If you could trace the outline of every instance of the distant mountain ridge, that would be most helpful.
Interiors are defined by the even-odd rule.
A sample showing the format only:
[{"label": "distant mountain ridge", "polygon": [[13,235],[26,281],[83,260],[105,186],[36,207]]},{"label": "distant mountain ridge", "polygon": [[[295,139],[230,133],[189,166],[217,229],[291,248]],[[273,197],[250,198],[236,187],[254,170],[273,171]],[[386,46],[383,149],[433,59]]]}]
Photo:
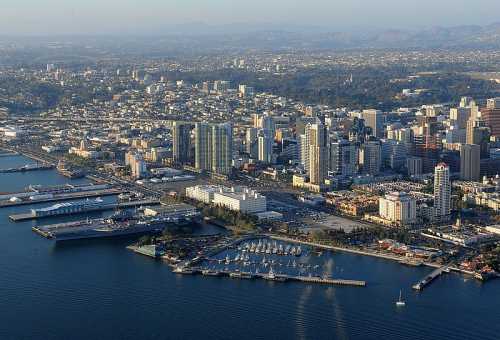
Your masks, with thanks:
[{"label": "distant mountain ridge", "polygon": [[281,38],[288,38],[288,42],[318,48],[412,48],[416,47],[429,48],[454,48],[458,47],[477,48],[500,48],[500,22],[485,26],[475,26],[435,27],[427,29],[415,31],[407,30],[385,30],[377,32],[364,32],[350,33],[346,32],[314,33],[310,32],[304,33],[284,32],[276,33],[269,33],[269,36],[281,36]]},{"label": "distant mountain ridge", "polygon": [[455,49],[500,49],[500,22],[483,26],[475,25],[466,25],[451,27],[434,27],[420,30],[392,29],[382,30],[378,29],[359,29],[355,31],[335,32],[323,27],[302,25],[266,24],[261,25],[241,23],[222,25],[211,25],[203,23],[171,24],[155,29],[153,34],[129,34],[125,33],[117,34],[87,35],[31,36],[12,37],[0,35],[0,42],[18,42],[42,45],[52,42],[82,44],[88,43],[104,47],[118,46],[136,48],[148,47],[152,50],[159,51],[164,49],[182,51],[197,50],[212,50],[235,49],[239,50],[258,49],[276,50],[305,49],[315,50],[342,49],[383,49],[387,48],[400,49],[427,49],[432,48]]},{"label": "distant mountain ridge", "polygon": [[199,23],[176,25],[162,31],[168,35],[186,35],[192,37],[200,35],[208,36],[212,39],[219,40],[234,47],[238,45],[256,47],[276,47],[313,48],[410,48],[414,47],[431,48],[452,48],[457,47],[480,48],[500,48],[500,22],[484,26],[474,25],[467,25],[451,27],[435,27],[419,30],[390,29],[386,30],[359,30],[355,32],[331,32],[324,28],[312,26],[281,26],[277,24],[256,26],[252,24],[236,24],[215,26]]}]

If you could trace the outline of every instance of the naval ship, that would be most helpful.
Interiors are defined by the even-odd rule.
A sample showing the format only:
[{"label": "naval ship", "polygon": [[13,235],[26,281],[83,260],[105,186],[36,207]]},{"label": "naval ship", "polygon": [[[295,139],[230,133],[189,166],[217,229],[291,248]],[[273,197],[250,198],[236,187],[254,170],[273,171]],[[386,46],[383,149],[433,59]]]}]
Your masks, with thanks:
[{"label": "naval ship", "polygon": [[150,218],[142,216],[137,218],[126,216],[130,212],[120,212],[108,218],[103,218],[41,226],[32,227],[33,231],[47,238],[58,242],[63,241],[81,239],[112,237],[131,235],[161,233],[166,227],[173,226],[185,225],[192,222],[190,217],[183,218],[161,217],[156,217]]}]

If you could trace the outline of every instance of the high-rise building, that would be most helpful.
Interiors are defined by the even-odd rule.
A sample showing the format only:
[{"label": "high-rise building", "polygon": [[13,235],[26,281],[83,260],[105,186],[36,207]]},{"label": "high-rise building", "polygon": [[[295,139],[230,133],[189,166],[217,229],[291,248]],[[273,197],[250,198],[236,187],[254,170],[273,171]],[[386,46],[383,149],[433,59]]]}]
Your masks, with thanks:
[{"label": "high-rise building", "polygon": [[202,88],[202,92],[206,94],[209,94],[210,93],[211,83],[209,81],[205,81],[204,83],[203,81]]},{"label": "high-rise building", "polygon": [[378,138],[382,138],[384,133],[383,125],[383,121],[384,117],[381,111],[372,109],[369,110],[363,110],[362,114],[362,118],[363,118],[365,122],[365,126],[370,127],[372,130],[373,137],[374,136]]},{"label": "high-rise building", "polygon": [[175,121],[172,126],[172,157],[174,162],[179,164],[183,164],[187,163],[191,161],[191,135],[192,125],[188,123],[181,122]]},{"label": "high-rise building", "polygon": [[256,114],[253,115],[253,120],[254,126],[255,128],[267,130],[270,135],[274,138],[275,130],[276,130],[275,125],[274,118],[271,116],[267,114],[262,115]]},{"label": "high-rise building", "polygon": [[309,171],[310,183],[318,185],[324,184],[324,181],[327,175],[328,169],[328,132],[326,126],[322,124],[311,124],[306,129],[307,143],[309,146]]},{"label": "high-rise building", "polygon": [[239,87],[239,95],[242,97],[252,97],[254,94],[254,89],[253,87],[242,84],[240,84]]},{"label": "high-rise building", "polygon": [[225,123],[223,124],[216,124],[211,126],[212,134],[212,151],[212,162],[211,160],[212,171],[218,174],[222,174],[226,175],[230,174],[232,169],[233,147],[233,131],[231,123]]},{"label": "high-rise building", "polygon": [[460,178],[463,180],[476,181],[480,181],[480,146],[475,144],[463,144],[460,148]]},{"label": "high-rise building", "polygon": [[434,176],[434,214],[435,218],[439,221],[445,221],[449,219],[451,211],[451,194],[450,171],[448,165],[444,163],[440,163],[435,167]]},{"label": "high-rise building", "polygon": [[195,123],[195,167],[200,170],[211,171],[212,167],[212,141],[211,126],[206,123]]},{"label": "high-rise building", "polygon": [[362,172],[366,174],[375,175],[379,174],[381,166],[381,149],[380,142],[376,141],[367,141],[361,146],[359,156],[360,160],[360,164],[362,168]]},{"label": "high-rise building", "polygon": [[486,125],[485,121],[481,119],[477,119],[473,120],[472,119],[467,122],[466,139],[466,144],[476,144],[480,146],[481,154],[481,158],[489,158],[490,140],[490,129]]},{"label": "high-rise building", "polygon": [[227,92],[230,86],[230,81],[218,80],[216,82],[215,80],[213,87],[215,92],[219,93],[223,93]]},{"label": "high-rise building", "polygon": [[407,174],[410,176],[417,176],[422,175],[423,167],[423,163],[421,158],[417,157],[408,157],[406,160]]},{"label": "high-rise building", "polygon": [[307,140],[306,134],[305,133],[298,136],[297,144],[299,159],[300,164],[301,164],[306,172],[308,172],[309,166],[309,146]]},{"label": "high-rise building", "polygon": [[356,144],[347,140],[341,140],[330,143],[330,169],[334,175],[350,176],[354,175],[357,171],[357,163],[358,157]]},{"label": "high-rise building", "polygon": [[246,129],[245,144],[246,151],[250,156],[250,157],[255,159],[258,158],[258,129],[254,127],[251,127]]},{"label": "high-rise building", "polygon": [[298,160],[300,161],[299,153],[297,140],[290,138],[283,138],[281,141],[281,152],[280,157],[284,160]]},{"label": "high-rise building", "polygon": [[258,140],[258,159],[260,162],[267,163],[272,163],[273,149],[273,139],[268,130],[263,129],[259,131]]},{"label": "high-rise building", "polygon": [[472,97],[464,96],[462,98],[461,96],[460,107],[470,107],[474,102]]},{"label": "high-rise building", "polygon": [[471,108],[467,107],[461,107],[457,108],[451,108],[450,111],[450,119],[453,125],[459,128],[459,129],[463,129],[466,128],[467,121],[468,121],[471,115]]},{"label": "high-rise building", "polygon": [[398,170],[402,168],[406,165],[407,152],[407,148],[405,143],[398,142],[394,140],[381,140],[381,147],[382,165],[387,168],[390,168],[394,170]]},{"label": "high-rise building", "polygon": [[393,192],[379,199],[379,215],[383,218],[401,226],[405,226],[415,222],[416,220],[416,200],[404,192]]},{"label": "high-rise building", "polygon": [[487,127],[489,127],[491,135],[500,138],[500,97],[488,99],[486,108],[481,109],[481,117],[485,122]]},{"label": "high-rise building", "polygon": [[131,173],[132,177],[137,179],[142,178],[147,175],[147,170],[146,163],[143,158],[142,155],[138,154],[134,154],[130,156],[129,160],[131,171]]}]

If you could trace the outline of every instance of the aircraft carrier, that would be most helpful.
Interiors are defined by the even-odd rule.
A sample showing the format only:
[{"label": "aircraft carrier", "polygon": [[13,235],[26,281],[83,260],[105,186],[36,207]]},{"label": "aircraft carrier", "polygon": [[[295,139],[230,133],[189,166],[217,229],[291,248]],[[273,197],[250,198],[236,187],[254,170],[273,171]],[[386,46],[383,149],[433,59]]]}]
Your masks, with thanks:
[{"label": "aircraft carrier", "polygon": [[96,238],[115,237],[128,235],[149,234],[159,233],[169,226],[174,226],[185,225],[193,222],[191,217],[180,218],[164,217],[157,217],[149,218],[145,217],[133,218],[124,217],[121,213],[110,218],[104,219],[103,218],[56,224],[44,226],[38,226],[32,227],[33,231],[47,238],[58,242],[71,240]]}]

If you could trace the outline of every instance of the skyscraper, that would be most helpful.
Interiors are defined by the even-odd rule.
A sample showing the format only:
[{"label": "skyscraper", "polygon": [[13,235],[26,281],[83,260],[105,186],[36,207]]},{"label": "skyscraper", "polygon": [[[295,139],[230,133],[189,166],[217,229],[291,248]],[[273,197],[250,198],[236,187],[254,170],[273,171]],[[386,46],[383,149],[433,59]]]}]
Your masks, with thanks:
[{"label": "skyscraper", "polygon": [[191,159],[191,133],[192,125],[188,123],[180,122],[177,121],[173,123],[172,130],[172,157],[174,162],[179,164],[183,164],[188,163]]},{"label": "skyscraper", "polygon": [[133,154],[129,159],[132,177],[138,179],[143,177],[147,174],[147,170],[146,163],[143,158],[141,154]]},{"label": "skyscraper", "polygon": [[481,119],[472,119],[467,122],[466,139],[466,144],[476,144],[480,146],[481,155],[479,156],[482,158],[489,158],[490,134],[490,129],[486,125],[485,121]]},{"label": "skyscraper", "polygon": [[444,163],[440,163],[435,167],[434,178],[434,212],[435,218],[439,221],[445,221],[449,219],[451,211],[451,194],[450,171],[448,165]]},{"label": "skyscraper", "polygon": [[328,172],[328,132],[326,126],[322,124],[312,124],[306,129],[307,141],[309,148],[309,172],[310,182],[313,184],[319,185],[323,184]]},{"label": "skyscraper", "polygon": [[222,124],[216,124],[211,126],[212,140],[211,139],[212,145],[211,149],[212,153],[212,162],[211,160],[212,171],[218,174],[222,174],[227,175],[231,173],[232,166],[233,146],[233,134],[232,125],[229,123]]},{"label": "skyscraper", "polygon": [[345,140],[341,140],[330,143],[330,169],[334,175],[351,176],[355,174],[357,170],[357,163],[358,157],[357,152],[357,148],[355,143]]},{"label": "skyscraper", "polygon": [[475,144],[463,144],[460,148],[460,177],[462,180],[479,181],[480,179],[480,146]]},{"label": "skyscraper", "polygon": [[258,159],[260,162],[267,163],[271,163],[272,161],[273,145],[273,139],[268,130],[264,129],[263,129],[259,131],[258,140]]},{"label": "skyscraper", "polygon": [[306,134],[305,133],[300,135],[299,135],[297,140],[298,148],[299,161],[300,163],[303,167],[306,172],[308,172],[309,166],[309,147]]},{"label": "skyscraper", "polygon": [[500,137],[500,97],[488,99],[486,108],[481,109],[481,117],[485,120],[486,126],[490,128],[491,135],[496,137]]},{"label": "skyscraper", "polygon": [[370,127],[372,130],[373,137],[374,136],[378,138],[382,138],[384,134],[383,124],[383,120],[384,118],[382,112],[378,110],[371,109],[369,110],[363,110],[362,114],[362,118],[363,118],[365,122],[365,126]]},{"label": "skyscraper", "polygon": [[406,164],[407,152],[407,148],[405,143],[398,142],[394,140],[381,140],[381,149],[382,165],[387,168],[390,168],[394,170],[398,170],[402,168]]},{"label": "skyscraper", "polygon": [[376,141],[369,141],[364,143],[361,147],[360,152],[360,164],[362,168],[362,172],[366,174],[375,175],[379,174],[381,166],[381,149],[380,142]]},{"label": "skyscraper", "polygon": [[258,129],[254,127],[246,128],[245,145],[246,151],[250,156],[252,158],[258,158]]},{"label": "skyscraper", "polygon": [[409,157],[406,159],[406,163],[407,173],[409,176],[418,176],[422,174],[423,165],[422,163],[422,159],[418,157]]},{"label": "skyscraper", "polygon": [[200,170],[210,171],[212,167],[212,141],[211,128],[209,124],[205,123],[196,123],[195,128],[195,167]]}]

